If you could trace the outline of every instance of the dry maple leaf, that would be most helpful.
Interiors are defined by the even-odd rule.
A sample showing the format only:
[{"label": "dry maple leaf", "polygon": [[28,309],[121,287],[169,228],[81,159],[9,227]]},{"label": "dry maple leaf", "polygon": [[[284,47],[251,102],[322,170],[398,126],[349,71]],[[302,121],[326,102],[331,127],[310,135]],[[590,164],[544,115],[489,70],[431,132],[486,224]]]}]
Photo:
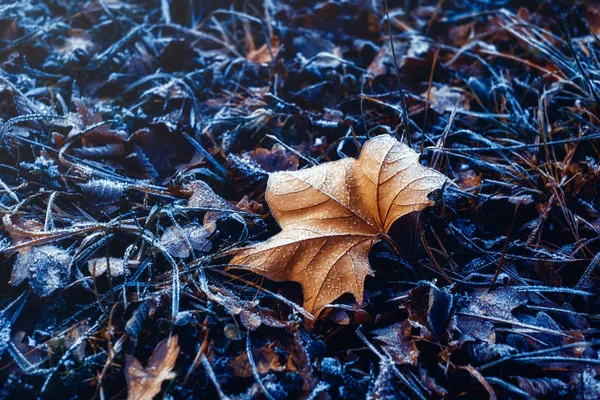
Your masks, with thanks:
[{"label": "dry maple leaf", "polygon": [[179,353],[178,339],[176,335],[172,337],[162,340],[157,346],[151,356],[145,369],[134,356],[129,355],[126,359],[126,369],[125,373],[127,382],[128,392],[128,400],[151,400],[160,392],[162,383],[166,380],[173,379],[175,375],[172,371]]},{"label": "dry maple leaf", "polygon": [[373,274],[368,262],[368,254],[372,246],[382,238],[398,218],[411,212],[421,210],[432,203],[426,195],[442,186],[447,180],[442,174],[419,164],[418,155],[410,148],[388,135],[380,135],[366,142],[358,159],[348,158],[299,171],[274,173],[270,175],[265,198],[283,231],[266,241],[241,250],[230,263],[238,267],[243,266],[274,281],[297,281],[302,285],[305,308],[316,317],[327,304],[345,293],[352,293],[358,302],[362,302],[365,276]]}]

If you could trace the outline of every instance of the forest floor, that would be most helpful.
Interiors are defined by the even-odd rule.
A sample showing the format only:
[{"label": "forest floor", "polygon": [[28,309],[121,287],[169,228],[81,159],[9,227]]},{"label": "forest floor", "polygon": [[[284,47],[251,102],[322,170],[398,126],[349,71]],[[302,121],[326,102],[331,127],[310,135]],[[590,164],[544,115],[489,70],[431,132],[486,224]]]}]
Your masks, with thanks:
[{"label": "forest floor", "polygon": [[[305,399],[600,398],[599,312],[600,212],[600,5],[594,1],[338,1],[243,1],[165,0],[129,1],[24,0],[0,3],[0,398],[154,398]],[[303,288],[294,281],[274,282],[255,273],[227,267],[238,248],[266,240],[281,231],[265,197],[270,172],[299,170],[358,155],[366,140],[386,133],[415,149],[422,164],[444,174],[450,183],[430,196],[432,206],[400,218],[367,256],[372,273],[358,295],[345,294],[313,316],[303,306]]]}]

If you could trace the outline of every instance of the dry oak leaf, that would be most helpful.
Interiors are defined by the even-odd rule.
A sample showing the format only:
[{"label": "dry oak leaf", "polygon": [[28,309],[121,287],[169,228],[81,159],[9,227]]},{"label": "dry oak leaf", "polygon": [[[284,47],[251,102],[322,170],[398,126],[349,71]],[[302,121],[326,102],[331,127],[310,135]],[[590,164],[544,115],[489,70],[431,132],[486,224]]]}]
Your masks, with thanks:
[{"label": "dry oak leaf", "polygon": [[145,369],[134,356],[128,355],[126,359],[125,374],[128,390],[127,400],[152,400],[161,390],[161,386],[164,381],[172,379],[176,376],[172,371],[179,353],[178,339],[177,335],[172,337],[162,340],[157,346],[151,356]]},{"label": "dry oak leaf", "polygon": [[373,274],[368,262],[368,254],[372,246],[382,238],[398,218],[411,212],[421,210],[433,203],[427,198],[429,193],[442,187],[448,178],[437,171],[420,165],[417,152],[388,135],[380,135],[366,142],[358,159],[348,158],[299,171],[276,172],[270,175],[266,192],[266,201],[283,231],[266,241],[243,249],[229,263],[236,268],[244,267],[275,281],[296,281],[302,285],[305,310],[316,316],[328,304],[345,293],[351,293],[361,304],[365,276]]}]

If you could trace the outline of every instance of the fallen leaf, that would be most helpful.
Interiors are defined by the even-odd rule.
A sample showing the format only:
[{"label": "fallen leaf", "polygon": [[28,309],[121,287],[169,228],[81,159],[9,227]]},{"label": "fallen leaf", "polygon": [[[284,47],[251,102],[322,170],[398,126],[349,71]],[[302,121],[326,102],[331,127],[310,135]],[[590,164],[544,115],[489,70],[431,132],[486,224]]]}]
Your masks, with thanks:
[{"label": "fallen leaf", "polygon": [[277,318],[277,314],[271,310],[257,306],[256,301],[249,301],[241,299],[232,292],[222,287],[218,287],[210,286],[211,294],[210,299],[224,307],[231,315],[240,315],[240,321],[243,326],[253,331],[262,325],[280,329],[286,325]]},{"label": "fallen leaf", "polygon": [[394,324],[390,326],[372,331],[372,333],[376,335],[375,339],[383,343],[385,348],[395,362],[399,364],[417,365],[419,353],[419,351],[414,340],[411,339],[411,329],[412,327],[407,320]]},{"label": "fallen leaf", "polygon": [[188,99],[189,95],[186,91],[185,87],[176,80],[172,78],[172,80],[164,84],[153,87],[145,91],[140,97],[153,97],[157,99],[165,100]]},{"label": "fallen leaf", "polygon": [[190,256],[190,245],[192,250],[203,252],[206,252],[210,250],[212,246],[209,240],[210,232],[200,224],[196,223],[191,223],[182,227],[172,226],[166,229],[160,240],[161,248],[164,248],[171,256],[179,258],[186,258]]},{"label": "fallen leaf", "polygon": [[78,29],[74,29],[69,32],[69,36],[65,40],[64,44],[57,49],[58,53],[63,56],[67,56],[74,52],[83,50],[87,53],[94,47],[94,43],[90,38],[86,31]]},{"label": "fallen leaf", "polygon": [[520,377],[516,377],[517,382],[519,387],[526,392],[533,398],[541,398],[547,396],[563,396],[567,394],[569,389],[569,385],[559,379],[547,377],[535,379],[532,379]]},{"label": "fallen leaf", "polygon": [[426,195],[442,186],[447,179],[437,171],[421,166],[418,161],[418,154],[389,135],[381,135],[366,142],[358,159],[348,158],[299,171],[274,173],[270,175],[265,198],[283,231],[266,241],[241,250],[230,263],[237,268],[243,266],[274,281],[297,281],[302,285],[305,309],[316,316],[325,306],[345,293],[351,293],[361,304],[365,276],[373,274],[368,262],[368,254],[372,246],[382,238],[398,218],[413,211],[418,211],[432,204]]},{"label": "fallen leaf", "polygon": [[21,284],[25,279],[29,279],[29,283],[35,294],[41,297],[45,297],[51,294],[56,290],[66,286],[68,282],[69,270],[69,265],[71,261],[71,256],[64,249],[49,245],[27,247],[20,250],[16,261],[13,268],[11,279],[11,285],[15,286]]},{"label": "fallen leaf", "polygon": [[178,338],[174,336],[163,340],[159,343],[150,357],[146,368],[142,367],[139,361],[132,355],[127,356],[125,374],[127,382],[128,392],[128,400],[151,400],[160,392],[162,383],[166,380],[174,379],[175,375],[172,371],[179,353]]},{"label": "fallen leaf", "polygon": [[139,303],[139,306],[135,310],[125,325],[125,331],[134,343],[137,344],[142,332],[143,327],[144,323],[150,314],[151,314],[155,311],[156,303],[154,298],[151,297]]},{"label": "fallen leaf", "polygon": [[104,121],[102,114],[91,111],[81,99],[75,99],[76,112],[71,112],[67,114],[65,119],[54,120],[52,125],[72,128],[68,134],[68,138],[74,138],[85,132],[80,140],[85,147],[96,145],[100,145],[110,143],[122,143],[126,142],[128,138],[128,134],[123,131],[112,129],[109,124],[100,125],[93,129],[89,130],[90,127],[99,124]]},{"label": "fallen leaf", "polygon": [[[11,246],[16,246],[29,241],[43,231],[44,226],[38,222],[30,219],[23,219],[17,216],[12,216],[9,214],[5,214],[2,219],[2,225],[11,238]],[[11,255],[15,252],[12,251],[7,254]]]},{"label": "fallen leaf", "polygon": [[[280,364],[279,356],[275,350],[273,344],[270,344],[261,348],[253,350],[253,357],[258,375],[263,375],[273,371],[279,372],[285,370],[285,367]],[[247,378],[252,376],[252,368],[249,362],[247,352],[244,351],[238,356],[230,360],[229,364],[233,369],[234,376]]]},{"label": "fallen leaf", "polygon": [[268,171],[265,171],[252,157],[246,156],[241,157],[234,154],[229,154],[227,158],[229,171],[232,179],[237,189],[243,193],[254,192],[258,190],[262,191],[268,179]]},{"label": "fallen leaf", "polygon": [[525,302],[524,295],[509,287],[499,287],[489,293],[484,290],[480,290],[479,293],[473,295],[472,300],[466,309],[467,313],[474,315],[483,315],[499,319],[504,319],[508,321],[517,321],[511,312]]},{"label": "fallen leaf", "polygon": [[166,177],[173,173],[176,165],[189,161],[193,155],[194,150],[183,136],[177,132],[177,119],[171,115],[165,115],[164,117],[151,123],[148,128],[143,128],[133,133],[129,139],[129,143],[137,145],[143,152],[155,171],[162,177]]},{"label": "fallen leaf", "polygon": [[445,331],[452,313],[453,297],[446,288],[439,289],[433,284],[422,283],[409,292],[410,297],[402,306],[409,314],[409,324],[422,330],[421,334],[425,337],[431,335],[437,338],[441,336]]},{"label": "fallen leaf", "polygon": [[105,179],[94,179],[80,185],[80,186],[85,202],[94,206],[105,206],[117,204],[121,198],[125,193],[125,186],[121,183]]},{"label": "fallen leaf", "polygon": [[[443,114],[446,112],[451,112],[455,109],[464,110],[470,110],[469,100],[458,90],[445,85],[439,88],[432,87],[430,91],[430,106],[437,114]],[[427,95],[427,91],[422,94],[425,98]]]},{"label": "fallen leaf", "polygon": [[88,270],[91,275],[97,278],[107,272],[107,271],[110,266],[110,276],[119,276],[128,275],[129,271],[126,267],[125,260],[121,258],[110,257],[107,262],[107,257],[101,257],[97,258],[91,259],[88,262]]},{"label": "fallen leaf", "polygon": [[192,193],[187,203],[187,207],[194,208],[202,208],[218,210],[230,210],[231,206],[228,202],[215,193],[213,189],[206,183],[202,181],[195,181],[190,183],[187,189]]},{"label": "fallen leaf", "polygon": [[271,43],[271,50],[267,45],[267,43],[263,44],[260,48],[250,51],[247,55],[247,60],[253,62],[260,64],[267,64],[273,62],[273,57],[271,56],[277,57],[280,50],[279,40],[277,37],[273,37],[270,39]]},{"label": "fallen leaf", "polygon": [[249,153],[249,154],[262,169],[268,172],[288,171],[297,170],[299,165],[299,158],[295,155],[290,155],[286,154],[285,148],[277,143],[271,150],[263,148],[258,148]]},{"label": "fallen leaf", "polygon": [[[430,51],[431,46],[423,37],[416,35],[412,35],[408,41],[394,41],[394,47],[397,57],[398,67],[419,67],[427,64],[426,59],[427,53],[431,54]],[[367,69],[370,72],[376,77],[388,74],[394,70],[394,61],[392,49],[389,43],[385,43],[381,48],[378,53],[371,62]]]},{"label": "fallen leaf", "polygon": [[264,207],[262,204],[250,199],[246,194],[236,205],[235,208],[243,212],[259,215],[265,213]]}]

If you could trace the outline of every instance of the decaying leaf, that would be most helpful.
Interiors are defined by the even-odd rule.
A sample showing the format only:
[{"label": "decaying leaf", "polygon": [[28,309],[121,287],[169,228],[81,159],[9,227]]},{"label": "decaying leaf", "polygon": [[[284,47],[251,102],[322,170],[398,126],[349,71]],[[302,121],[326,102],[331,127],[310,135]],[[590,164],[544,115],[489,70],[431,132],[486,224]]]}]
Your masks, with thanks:
[{"label": "decaying leaf", "polygon": [[[268,345],[261,348],[253,350],[253,356],[257,371],[261,376],[272,371],[282,371],[285,369],[280,362],[279,356],[275,350],[273,345]],[[232,359],[229,364],[233,368],[235,376],[248,378],[252,376],[252,368],[249,362],[247,352],[243,352],[238,356]]]},{"label": "decaying leaf", "polygon": [[517,381],[519,387],[533,397],[538,398],[551,395],[558,396],[564,396],[568,391],[569,385],[556,378],[547,378],[532,379],[520,377],[516,377]]},{"label": "decaying leaf", "polygon": [[215,287],[211,286],[211,299],[222,306],[233,315],[239,315],[241,323],[247,328],[251,330],[255,330],[262,325],[277,328],[281,328],[285,326],[282,322],[278,320],[272,311],[264,308],[258,307],[254,301],[247,301],[235,296],[232,292],[223,288]]},{"label": "decaying leaf", "polygon": [[381,135],[366,142],[358,159],[349,158],[294,172],[281,172],[270,175],[266,195],[267,202],[283,231],[265,242],[241,250],[230,263],[235,266],[244,266],[275,281],[295,280],[303,286],[304,306],[312,315],[318,315],[324,306],[345,293],[352,293],[358,302],[362,302],[364,278],[372,273],[368,260],[368,253],[374,243],[378,242],[398,218],[413,211],[419,211],[432,203],[426,195],[442,186],[447,180],[440,172],[421,166],[418,161],[418,155],[410,148],[388,135]]},{"label": "decaying leaf", "polygon": [[145,369],[136,358],[131,355],[127,356],[125,373],[128,389],[128,400],[151,400],[160,392],[162,383],[166,380],[174,379],[175,375],[172,371],[179,353],[178,338],[174,336],[163,340],[158,344],[150,358]]},{"label": "decaying leaf", "polygon": [[260,48],[250,51],[247,55],[247,60],[253,62],[260,64],[265,63],[269,63],[273,61],[273,57],[277,57],[280,50],[279,40],[277,37],[273,37],[270,39],[271,43],[271,47],[270,50],[268,45],[267,47],[267,43],[263,44]]},{"label": "decaying leaf", "polygon": [[18,285],[28,278],[30,285],[35,293],[41,297],[47,296],[56,290],[65,286],[68,282],[68,268],[71,261],[71,256],[63,249],[50,245],[42,245],[20,250],[12,272],[11,284],[15,286]]},{"label": "decaying leaf", "polygon": [[[9,214],[5,214],[2,219],[2,225],[11,238],[11,246],[15,246],[27,242],[36,236],[39,232],[43,231],[43,225],[32,219],[23,219],[16,216],[12,216]],[[11,252],[8,254],[12,254],[15,252]]]},{"label": "decaying leaf", "polygon": [[149,298],[144,301],[140,303],[131,316],[125,325],[125,331],[135,344],[138,342],[145,321],[152,312],[154,312],[155,306],[156,306],[154,298]]},{"label": "decaying leaf", "polygon": [[181,258],[186,258],[190,256],[190,248],[197,251],[206,252],[211,249],[211,244],[209,240],[210,232],[200,224],[196,223],[191,223],[182,227],[172,226],[166,229],[160,240],[160,244],[171,256]]},{"label": "decaying leaf", "polygon": [[453,303],[453,297],[445,288],[439,289],[433,284],[422,282],[421,284],[410,291],[410,297],[402,306],[409,314],[408,322],[413,326],[419,328],[424,337],[431,335],[435,337],[440,337],[445,330],[451,315]]},{"label": "decaying leaf", "polygon": [[[432,87],[430,91],[430,106],[436,113],[441,114],[447,112],[451,112],[456,109],[469,110],[470,107],[468,99],[459,91],[449,87],[450,86],[443,86],[439,88]],[[427,97],[427,91],[422,95]]]},{"label": "decaying leaf", "polygon": [[[400,66],[407,66],[407,64],[412,67],[423,65],[426,54],[429,52],[431,46],[428,42],[418,35],[412,35],[409,41],[405,42],[394,42],[394,48],[398,55],[397,61]],[[379,52],[368,67],[368,70],[375,76],[379,76],[387,74],[393,71],[394,62],[393,55],[390,44],[386,43],[381,48]]]},{"label": "decaying leaf", "polygon": [[190,190],[192,194],[188,201],[187,206],[193,208],[201,208],[219,210],[230,210],[231,206],[228,202],[214,192],[214,191],[209,185],[202,181],[194,181],[189,185],[188,190]]},{"label": "decaying leaf", "polygon": [[299,160],[296,155],[290,155],[286,154],[285,148],[277,143],[271,150],[263,148],[258,148],[249,153],[250,157],[264,170],[268,172],[289,171],[298,170]]},{"label": "decaying leaf", "polygon": [[125,192],[125,186],[121,183],[103,179],[95,179],[80,185],[85,201],[94,206],[103,206],[112,205],[118,202]]},{"label": "decaying leaf", "polygon": [[516,320],[512,313],[513,310],[525,302],[523,295],[511,288],[507,287],[500,287],[489,293],[485,293],[482,289],[480,296],[474,296],[471,302],[467,308],[467,312],[474,315],[483,315],[511,321]]},{"label": "decaying leaf", "polygon": [[110,267],[110,276],[121,276],[130,274],[126,266],[124,260],[121,258],[110,257],[107,261],[107,257],[98,257],[100,258],[95,258],[88,261],[88,270],[91,275],[97,277],[103,275]]},{"label": "decaying leaf", "polygon": [[411,325],[407,320],[394,324],[388,327],[373,331],[376,339],[384,344],[384,347],[396,363],[401,364],[417,365],[419,351],[414,340],[411,339]]}]

